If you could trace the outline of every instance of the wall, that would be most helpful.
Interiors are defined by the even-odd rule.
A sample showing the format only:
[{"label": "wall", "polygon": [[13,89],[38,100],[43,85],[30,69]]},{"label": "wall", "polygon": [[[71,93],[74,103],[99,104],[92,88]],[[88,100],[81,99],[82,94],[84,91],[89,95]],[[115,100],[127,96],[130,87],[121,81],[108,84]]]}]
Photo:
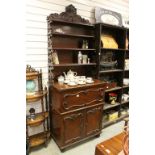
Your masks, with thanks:
[{"label": "wall", "polygon": [[47,48],[47,23],[46,18],[49,14],[54,13],[60,13],[64,11],[65,11],[65,7],[70,4],[73,4],[77,9],[77,14],[81,15],[82,17],[91,20],[89,21],[93,23],[95,22],[94,15],[94,10],[95,6],[98,6],[103,8],[108,9],[121,13],[124,19],[128,19],[129,8],[129,0],[56,0],[27,0],[26,5],[26,64],[30,64],[33,67],[37,69],[42,69],[43,73],[43,84],[47,86],[48,74],[48,66],[47,61],[48,63]]}]

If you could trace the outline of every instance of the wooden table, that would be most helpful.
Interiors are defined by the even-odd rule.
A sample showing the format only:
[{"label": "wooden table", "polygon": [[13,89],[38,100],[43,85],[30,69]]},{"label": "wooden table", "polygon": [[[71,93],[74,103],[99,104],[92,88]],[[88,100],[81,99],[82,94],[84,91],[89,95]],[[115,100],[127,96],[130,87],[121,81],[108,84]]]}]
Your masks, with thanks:
[{"label": "wooden table", "polygon": [[95,155],[117,155],[122,151],[123,147],[123,141],[125,134],[125,132],[123,132],[119,134],[103,142],[102,142],[96,146],[95,153]]}]

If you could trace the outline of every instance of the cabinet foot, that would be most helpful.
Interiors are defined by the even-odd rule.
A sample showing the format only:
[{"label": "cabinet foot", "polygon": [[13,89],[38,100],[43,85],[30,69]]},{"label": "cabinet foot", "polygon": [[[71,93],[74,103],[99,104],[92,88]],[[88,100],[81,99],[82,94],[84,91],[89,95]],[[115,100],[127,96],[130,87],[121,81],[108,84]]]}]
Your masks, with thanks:
[{"label": "cabinet foot", "polygon": [[44,145],[45,147],[46,149],[48,145],[46,141]]},{"label": "cabinet foot", "polygon": [[65,152],[66,149],[61,149],[62,154],[64,152]]},{"label": "cabinet foot", "polygon": [[100,134],[99,134],[94,137],[98,138],[100,137]]}]

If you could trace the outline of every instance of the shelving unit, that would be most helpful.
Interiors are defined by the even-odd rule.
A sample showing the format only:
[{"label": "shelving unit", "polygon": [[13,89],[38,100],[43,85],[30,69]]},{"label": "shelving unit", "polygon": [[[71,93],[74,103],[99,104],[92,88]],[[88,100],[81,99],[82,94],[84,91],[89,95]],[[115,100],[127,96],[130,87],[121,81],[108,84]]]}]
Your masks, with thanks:
[{"label": "shelving unit", "polygon": [[107,110],[112,108],[115,107],[119,106],[120,104],[121,103],[117,102],[113,105],[105,102],[104,105],[104,106],[103,110]]},{"label": "shelving unit", "polygon": [[94,65],[92,66],[96,65],[96,63],[82,64],[75,63],[71,63],[69,64],[56,64],[52,66],[55,67],[65,67],[78,66],[89,66]]},{"label": "shelving unit", "polygon": [[[89,23],[89,21],[82,18],[74,12],[75,10],[73,9],[60,14],[52,14],[47,18],[48,22],[48,49],[49,77],[49,81],[51,81],[56,82],[58,77],[59,76],[63,74],[63,72],[67,72],[68,68],[69,68],[75,72],[80,76],[84,75],[87,76],[96,77],[96,70],[97,64],[96,57],[97,59],[97,54],[95,46],[95,26]],[[80,50],[83,55],[87,55],[91,62],[83,64],[78,64],[78,53]],[[52,55],[54,52],[58,55],[57,56],[59,63],[55,64],[52,60]],[[83,48],[83,41],[85,41],[89,44],[87,48]],[[72,18],[70,17],[75,16]]]},{"label": "shelving unit", "polygon": [[[42,73],[41,69],[40,72],[35,70],[31,66],[27,65],[26,72],[26,89],[27,87],[26,95],[26,99],[27,107],[29,104],[29,108],[30,108],[27,113],[26,120],[26,135],[29,146],[30,149],[40,145],[44,143],[46,147],[50,136],[49,129],[49,113],[47,101],[47,90],[46,86],[44,90],[43,91],[42,82]],[[30,133],[29,129],[34,127],[36,128],[42,126],[43,126],[43,131],[36,134]],[[41,104],[41,112],[37,112],[36,114],[36,109],[32,108],[34,106],[31,106],[38,103]]]},{"label": "shelving unit", "polygon": [[[95,26],[91,24],[86,21],[85,20],[86,23],[79,22],[81,23],[74,21],[75,22],[69,21],[68,21],[61,19],[52,19],[52,23],[57,23],[71,25],[77,25],[81,27],[84,27],[82,26],[86,27],[90,27],[94,28]],[[51,24],[50,20],[49,23],[50,24]]]},{"label": "shelving unit", "polygon": [[43,132],[38,134],[37,134],[29,137],[29,144],[31,148],[34,147],[36,147],[40,145],[45,144],[45,143],[47,140],[47,138],[48,140],[50,136],[50,132]]},{"label": "shelving unit", "polygon": [[[95,46],[98,53],[97,64],[97,75],[98,79],[102,80],[108,83],[105,92],[105,102],[103,110],[103,117],[105,117],[105,115],[111,111],[118,111],[118,117],[116,120],[112,121],[103,121],[103,125],[102,126],[103,128],[115,123],[121,120],[125,117],[128,117],[128,114],[124,116],[121,116],[121,112],[122,108],[129,108],[129,101],[123,101],[122,98],[123,93],[128,94],[129,88],[129,86],[125,85],[123,85],[123,78],[129,78],[129,69],[125,69],[125,59],[129,59],[129,49],[127,46],[126,37],[129,41],[129,29],[122,27],[107,24],[101,23],[97,23],[99,24],[95,24],[96,34],[96,41]],[[107,44],[105,44],[101,38],[104,38],[104,36],[108,36],[113,38],[118,46],[118,48],[114,47],[115,46],[108,44],[111,46],[107,47],[106,48]],[[115,104],[114,105],[110,104],[108,93],[116,93],[117,95],[117,99]],[[111,66],[105,65],[103,66],[105,63],[108,59],[107,64],[111,64]],[[118,62],[116,64],[112,66],[112,62],[113,64],[114,62]]]},{"label": "shelving unit", "polygon": [[89,49],[75,48],[53,48],[53,50],[57,50],[70,51],[95,51],[97,49]]},{"label": "shelving unit", "polygon": [[30,118],[27,118],[27,125],[32,126],[39,125],[45,120],[43,119],[47,119],[49,115],[49,113],[47,112],[44,112],[36,114],[36,116],[35,120],[31,120]]},{"label": "shelving unit", "polygon": [[107,73],[112,72],[110,73],[117,72],[123,72],[123,70],[121,69],[109,69],[111,70],[99,71],[100,74],[105,73]]},{"label": "shelving unit", "polygon": [[[99,136],[101,132],[102,126],[103,95],[105,88],[105,83],[99,80],[96,80],[97,64],[97,54],[95,44],[95,26],[90,24],[89,25],[89,21],[82,18],[76,14],[76,9],[73,5],[69,5],[64,13],[56,14],[52,14],[47,17],[48,23],[48,60],[49,82],[49,99],[50,103],[51,131],[52,136],[55,141],[59,147],[61,151],[73,145],[83,141],[91,137]],[[57,82],[58,77],[64,73],[62,72],[67,72],[71,70],[77,73],[77,76],[81,76],[92,77],[94,81],[93,83],[80,85],[70,86],[66,84],[62,84],[62,85]],[[78,52],[81,51],[82,55],[86,55],[90,58],[90,62],[78,64]],[[57,53],[57,57],[60,63],[55,63],[52,56],[54,52]],[[87,42],[88,46],[84,46],[84,42]]]},{"label": "shelving unit", "polygon": [[118,117],[117,119],[112,121],[102,122],[102,126],[103,124],[102,128],[108,127],[109,126],[122,120],[127,117],[129,117],[129,115],[127,113],[126,115]]},{"label": "shelving unit", "polygon": [[[111,92],[117,90],[121,90],[123,88],[121,87],[117,86],[113,88],[106,89],[105,92]],[[108,86],[107,85],[107,87],[108,87]]]},{"label": "shelving unit", "polygon": [[69,34],[65,33],[67,34],[59,33],[52,33],[52,36],[67,37],[73,37],[86,38],[94,38],[94,36],[90,35],[81,35]]}]

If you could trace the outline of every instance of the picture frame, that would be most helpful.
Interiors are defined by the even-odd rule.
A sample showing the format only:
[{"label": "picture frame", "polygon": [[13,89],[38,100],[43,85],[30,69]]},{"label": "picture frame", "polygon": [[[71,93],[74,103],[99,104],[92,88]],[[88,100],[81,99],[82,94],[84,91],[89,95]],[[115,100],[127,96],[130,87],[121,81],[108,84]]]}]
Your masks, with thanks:
[{"label": "picture frame", "polygon": [[59,64],[59,61],[57,51],[54,50],[52,53],[52,56],[51,54],[53,64]]},{"label": "picture frame", "polygon": [[121,26],[119,27],[123,26],[122,19],[122,15],[120,13],[105,9],[104,8],[96,7],[95,10],[95,15],[96,23],[104,23],[114,25]]}]

